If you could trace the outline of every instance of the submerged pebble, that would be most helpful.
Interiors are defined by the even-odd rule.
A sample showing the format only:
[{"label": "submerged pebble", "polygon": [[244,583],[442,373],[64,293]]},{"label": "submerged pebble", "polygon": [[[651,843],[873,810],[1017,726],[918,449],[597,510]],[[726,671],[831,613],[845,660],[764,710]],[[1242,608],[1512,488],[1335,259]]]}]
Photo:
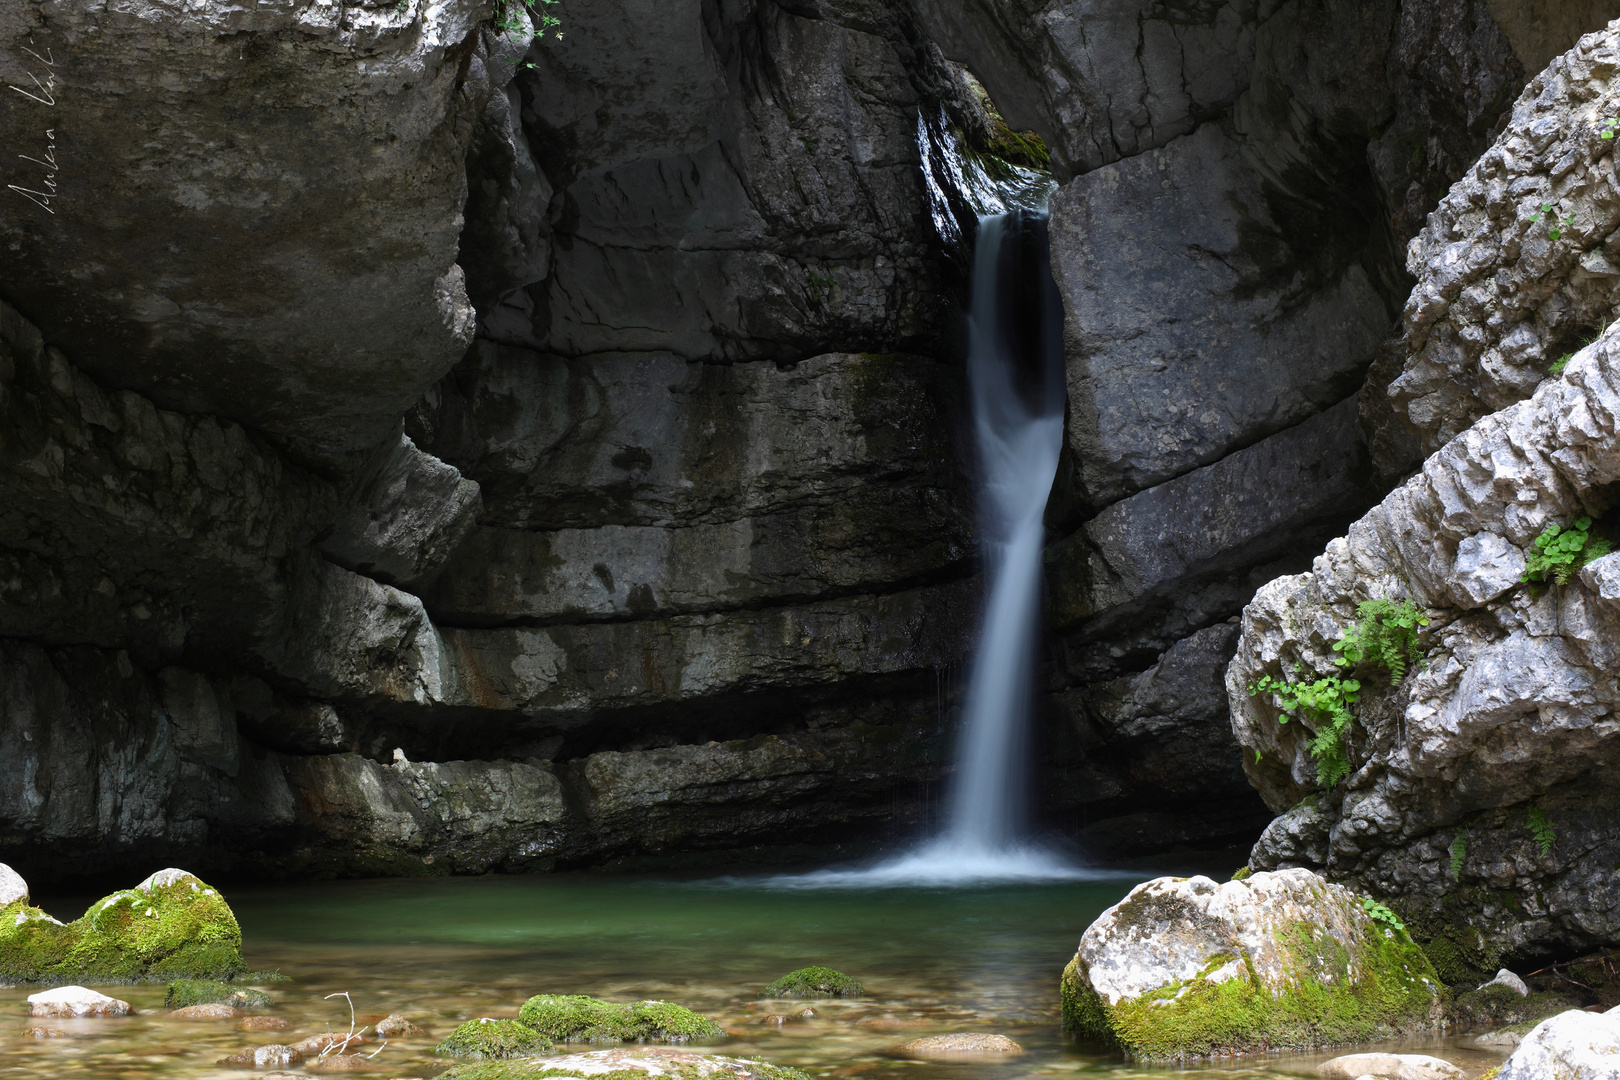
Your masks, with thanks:
[{"label": "submerged pebble", "polygon": [[976,1056],[990,1054],[1021,1054],[1025,1051],[1021,1045],[1002,1035],[981,1033],[958,1033],[953,1034],[930,1036],[910,1041],[896,1048],[896,1052],[906,1056],[935,1057]]},{"label": "submerged pebble", "polygon": [[379,1036],[386,1038],[395,1038],[424,1035],[424,1030],[405,1017],[399,1014],[392,1014],[375,1023],[375,1030]]},{"label": "submerged pebble", "polygon": [[296,1048],[280,1044],[271,1044],[242,1051],[236,1054],[220,1059],[219,1064],[232,1067],[258,1069],[280,1067],[299,1064],[304,1060],[305,1055]]},{"label": "submerged pebble", "polygon": [[239,1019],[243,1017],[243,1011],[233,1006],[217,1003],[209,1003],[174,1009],[167,1013],[168,1019],[181,1020],[224,1020]]},{"label": "submerged pebble", "polygon": [[370,1071],[378,1067],[372,1061],[361,1055],[334,1055],[307,1062],[304,1067],[308,1072],[319,1073],[361,1072]]},{"label": "submerged pebble", "polygon": [[244,1031],[277,1031],[287,1029],[290,1025],[288,1021],[280,1017],[272,1016],[247,1016],[242,1018],[238,1028]]}]

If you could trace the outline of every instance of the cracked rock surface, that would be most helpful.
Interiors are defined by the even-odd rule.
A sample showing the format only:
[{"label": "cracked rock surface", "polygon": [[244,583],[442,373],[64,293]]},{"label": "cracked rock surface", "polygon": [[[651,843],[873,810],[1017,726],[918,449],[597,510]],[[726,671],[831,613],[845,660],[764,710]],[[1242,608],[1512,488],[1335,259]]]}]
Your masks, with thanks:
[{"label": "cracked rock surface", "polygon": [[[1508,575],[1546,526],[1608,511],[1620,470],[1620,333],[1610,333],[1576,354],[1561,378],[1545,381],[1532,397],[1475,422],[1426,461],[1421,470],[1330,545],[1308,573],[1273,580],[1244,611],[1242,636],[1227,678],[1234,730],[1246,751],[1244,769],[1273,810],[1282,813],[1250,856],[1255,868],[1305,864],[1399,902],[1416,929],[1439,940],[1444,977],[1496,970],[1497,959],[1583,949],[1620,935],[1620,907],[1612,902],[1620,837],[1610,759],[1620,737],[1620,609],[1611,598],[1612,555],[1588,564],[1567,586],[1534,587]],[[1379,597],[1410,599],[1429,612],[1424,661],[1395,686],[1372,672],[1365,676],[1351,748],[1352,774],[1341,787],[1320,792],[1307,742],[1322,720],[1307,713],[1285,724],[1272,699],[1247,690],[1262,675],[1303,679],[1340,674],[1331,646],[1354,619],[1357,602]],[[1539,812],[1556,836],[1544,845],[1530,825]]]}]

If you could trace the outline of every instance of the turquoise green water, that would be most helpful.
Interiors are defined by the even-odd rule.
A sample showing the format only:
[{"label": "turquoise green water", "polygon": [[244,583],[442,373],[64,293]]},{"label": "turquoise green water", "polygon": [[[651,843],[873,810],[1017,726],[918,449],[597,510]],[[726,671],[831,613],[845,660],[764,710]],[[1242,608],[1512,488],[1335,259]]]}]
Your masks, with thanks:
[{"label": "turquoise green water", "polygon": [[[282,1032],[244,1032],[231,1022],[181,1023],[164,1017],[161,986],[102,988],[134,1004],[140,1014],[121,1020],[51,1021],[68,1037],[39,1040],[23,1036],[26,989],[0,989],[0,1008],[12,1017],[0,1035],[0,1077],[217,1078],[252,1075],[215,1062],[244,1048],[349,1028],[348,1005],[324,995],[348,991],[363,1022],[398,1011],[428,1029],[426,1038],[390,1041],[374,1059],[378,1077],[432,1077],[452,1064],[431,1054],[433,1044],[462,1020],[477,1016],[512,1016],[531,993],[583,993],[622,1001],[661,997],[713,1016],[731,1035],[717,1050],[802,1068],[814,1076],[907,1080],[1018,1080],[1079,1074],[1121,1080],[1186,1074],[1141,1068],[1065,1045],[1058,1032],[1057,979],[1085,927],[1137,880],[960,889],[786,890],[742,882],[707,883],[592,875],[321,883],[226,889],[242,925],[248,962],[257,969],[280,969],[291,980],[266,987],[290,1027]],[[1010,1036],[1027,1052],[1007,1061],[931,1062],[909,1060],[891,1051],[906,1039],[946,1032],[991,1032]],[[812,963],[835,967],[864,981],[869,996],[852,1001],[793,1003],[758,1001],[762,986],[789,970]],[[1235,1078],[1311,1074],[1316,1057],[1200,1069]],[[83,901],[45,905],[60,918],[79,915]],[[772,1012],[789,1016],[780,1028],[761,1022]],[[1480,1068],[1498,1059],[1477,1055]]]}]

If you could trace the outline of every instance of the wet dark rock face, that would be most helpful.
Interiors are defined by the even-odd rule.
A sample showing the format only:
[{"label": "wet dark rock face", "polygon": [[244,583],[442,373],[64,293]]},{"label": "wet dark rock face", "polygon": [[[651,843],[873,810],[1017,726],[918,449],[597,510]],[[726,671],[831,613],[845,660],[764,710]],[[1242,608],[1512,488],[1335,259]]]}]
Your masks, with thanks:
[{"label": "wet dark rock face", "polygon": [[1052,153],[1051,269],[1064,304],[1069,436],[1052,505],[1042,787],[1048,825],[1100,853],[1251,841],[1270,816],[1244,777],[1221,686],[1243,604],[1272,576],[1297,570],[1387,490],[1418,443],[1378,402],[1405,358],[1380,349],[1409,290],[1400,252],[1448,186],[1474,162],[1527,75],[1587,27],[1590,3],[1538,22],[1509,0],[1068,5],[997,1],[845,0],[568,8],[561,39],[492,29],[489,3],[377,5],[298,0],[268,13],[157,3],[119,14],[84,0],[0,12],[0,77],[18,87],[59,74],[53,103],[0,97],[0,142],[28,149],[43,117],[59,127],[53,212],[16,197],[0,222],[0,857],[39,881],[164,859],[249,875],[479,872],[828,850],[916,835],[947,778],[955,704],[980,602],[961,319],[976,194],[940,158],[945,132],[974,160],[1006,152],[969,69],[1018,131],[1035,129]]}]

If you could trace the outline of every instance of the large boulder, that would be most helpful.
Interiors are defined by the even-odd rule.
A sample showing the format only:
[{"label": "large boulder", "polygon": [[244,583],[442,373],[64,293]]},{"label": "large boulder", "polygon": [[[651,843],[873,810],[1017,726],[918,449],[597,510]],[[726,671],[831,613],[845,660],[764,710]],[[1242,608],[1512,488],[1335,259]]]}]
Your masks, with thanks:
[{"label": "large boulder", "polygon": [[240,927],[220,893],[185,871],[171,868],[155,873],[132,889],[121,890],[94,903],[82,918],[65,925],[29,904],[26,893],[0,909],[0,983],[22,983],[78,979],[101,982],[124,982],[178,978],[226,978],[243,971]]},{"label": "large boulder", "polygon": [[0,136],[18,151],[62,166],[8,171],[7,184],[54,192],[48,206],[30,206],[9,190],[0,254],[6,296],[97,379],[145,393],[167,409],[230,416],[318,456],[363,451],[378,443],[414,399],[458,359],[471,339],[474,319],[456,258],[467,186],[463,164],[472,119],[492,90],[479,50],[478,24],[491,16],[492,0],[347,5],[321,0],[260,4],[154,2],[111,8],[97,0],[64,0],[49,7],[8,5],[0,13],[0,81],[23,88],[55,76],[49,103],[8,92],[0,106]]},{"label": "large boulder", "polygon": [[1118,1048],[1139,1060],[1165,1061],[1289,1049],[1305,1049],[1435,1030],[1441,1022],[1439,982],[1425,956],[1402,929],[1372,917],[1355,894],[1301,869],[1261,874],[1220,885],[1208,878],[1159,878],[1140,885],[1090,925],[1062,979],[1063,1026],[1071,1034]]},{"label": "large boulder", "polygon": [[1620,1074],[1620,1007],[1601,1014],[1575,1010],[1563,1012],[1540,1023],[1526,1036],[1498,1074],[1497,1080],[1608,1080]]}]

